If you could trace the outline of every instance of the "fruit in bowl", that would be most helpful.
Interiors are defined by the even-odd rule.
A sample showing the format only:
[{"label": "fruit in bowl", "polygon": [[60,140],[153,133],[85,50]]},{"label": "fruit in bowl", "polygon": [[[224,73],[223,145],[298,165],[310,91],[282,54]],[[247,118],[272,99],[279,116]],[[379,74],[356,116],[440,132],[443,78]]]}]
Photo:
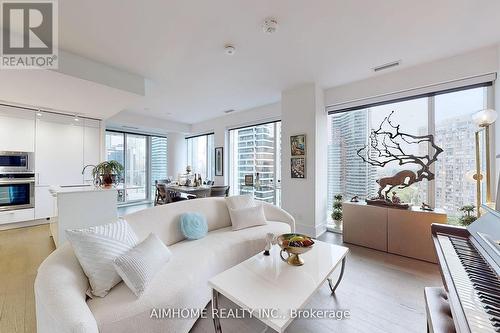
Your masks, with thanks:
[{"label": "fruit in bowl", "polygon": [[[290,265],[299,266],[304,264],[304,260],[298,256],[312,249],[314,242],[311,238],[302,234],[290,233],[288,234],[284,234],[277,237],[277,243],[281,248],[280,257]],[[283,255],[284,251],[288,254],[288,258],[284,258]]]},{"label": "fruit in bowl", "polygon": [[309,237],[304,235],[296,234],[286,234],[281,236],[283,236],[282,245],[282,247],[309,247],[313,245],[314,241]]}]

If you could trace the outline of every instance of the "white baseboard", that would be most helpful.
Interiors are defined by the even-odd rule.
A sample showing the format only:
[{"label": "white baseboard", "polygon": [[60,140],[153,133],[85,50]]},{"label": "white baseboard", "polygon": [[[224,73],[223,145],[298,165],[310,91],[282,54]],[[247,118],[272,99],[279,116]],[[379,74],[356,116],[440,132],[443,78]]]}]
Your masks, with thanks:
[{"label": "white baseboard", "polygon": [[301,233],[307,235],[311,237],[316,238],[323,234],[327,230],[326,225],[326,223],[321,225],[313,226],[296,223],[295,228],[297,233]]},{"label": "white baseboard", "polygon": [[40,225],[44,224],[48,224],[52,221],[44,219],[43,219],[39,219],[35,220],[25,221],[13,223],[3,224],[0,225],[0,231],[13,229],[26,227]]}]

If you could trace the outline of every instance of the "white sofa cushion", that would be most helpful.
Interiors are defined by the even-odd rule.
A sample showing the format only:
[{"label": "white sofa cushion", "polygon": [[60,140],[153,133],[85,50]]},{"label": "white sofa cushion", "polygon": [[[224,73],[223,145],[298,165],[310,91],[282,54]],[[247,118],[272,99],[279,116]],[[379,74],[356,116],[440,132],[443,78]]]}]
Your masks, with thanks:
[{"label": "white sofa cushion", "polygon": [[166,205],[162,205],[140,211],[127,215],[126,219],[134,230],[140,240],[145,239],[152,231],[168,246],[184,240],[185,238],[181,231],[179,221],[182,214],[195,211],[204,215],[207,221],[209,232],[226,227],[231,226],[229,214],[224,198],[204,198],[193,200],[186,200]]},{"label": "white sofa cushion", "polygon": [[114,266],[117,272],[126,284],[136,296],[141,296],[153,277],[169,260],[171,256],[171,252],[155,234],[151,233],[145,240],[129,251],[114,260]]},{"label": "white sofa cushion", "polygon": [[121,219],[115,222],[83,229],[66,230],[66,235],[82,268],[89,280],[90,285],[89,296],[95,295],[101,297],[106,296],[110,289],[122,280],[113,266],[113,260],[136,246],[138,242],[137,237],[133,231],[125,220]]},{"label": "white sofa cushion", "polygon": [[235,231],[230,227],[223,228],[210,232],[202,239],[194,241],[183,241],[168,247],[172,253],[171,260],[154,277],[142,296],[138,299],[123,282],[119,284],[104,298],[88,299],[88,304],[97,322],[100,333],[123,332],[158,332],[169,333],[188,332],[197,318],[183,319],[158,319],[150,318],[152,308],[174,308],[178,309],[187,308],[202,309],[209,303],[211,292],[207,282],[213,276],[247,259],[263,250],[265,246],[265,235],[270,232],[277,235],[290,232],[290,225],[286,223],[269,221],[266,225]]},{"label": "white sofa cushion", "polygon": [[238,230],[242,229],[266,224],[266,218],[264,214],[264,210],[262,205],[258,204],[256,206],[244,208],[236,209],[229,208],[233,230]]},{"label": "white sofa cushion", "polygon": [[250,195],[240,195],[236,196],[233,196],[225,197],[226,204],[229,210],[230,209],[239,209],[253,207],[255,206],[255,202],[254,198]]}]

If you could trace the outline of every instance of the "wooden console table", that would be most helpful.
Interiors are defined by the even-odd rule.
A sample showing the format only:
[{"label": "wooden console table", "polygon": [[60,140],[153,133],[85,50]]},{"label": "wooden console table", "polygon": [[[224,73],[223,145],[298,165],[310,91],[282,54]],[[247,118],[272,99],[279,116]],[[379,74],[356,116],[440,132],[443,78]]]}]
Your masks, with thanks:
[{"label": "wooden console table", "polygon": [[424,211],[415,206],[405,210],[393,208],[369,205],[364,202],[353,203],[349,202],[343,202],[343,238],[344,242],[363,246],[391,253],[436,263],[437,261],[432,241],[431,228],[431,223],[447,223],[447,216],[444,210]]}]

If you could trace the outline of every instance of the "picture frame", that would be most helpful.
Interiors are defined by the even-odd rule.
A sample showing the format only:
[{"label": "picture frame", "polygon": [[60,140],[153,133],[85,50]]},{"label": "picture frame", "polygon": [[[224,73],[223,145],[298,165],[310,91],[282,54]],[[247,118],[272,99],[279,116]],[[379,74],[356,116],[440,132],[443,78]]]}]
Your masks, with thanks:
[{"label": "picture frame", "polygon": [[301,135],[296,135],[290,136],[290,142],[291,156],[294,157],[300,156],[305,157],[306,153],[306,135],[304,134],[299,134]]},{"label": "picture frame", "polygon": [[253,186],[254,184],[254,176],[252,175],[245,175],[245,186]]},{"label": "picture frame", "polygon": [[223,147],[216,147],[215,150],[215,176],[223,176],[224,167],[223,165],[224,163]]},{"label": "picture frame", "polygon": [[292,157],[290,161],[290,166],[291,178],[294,179],[305,179],[306,177],[306,161],[305,157]]}]

